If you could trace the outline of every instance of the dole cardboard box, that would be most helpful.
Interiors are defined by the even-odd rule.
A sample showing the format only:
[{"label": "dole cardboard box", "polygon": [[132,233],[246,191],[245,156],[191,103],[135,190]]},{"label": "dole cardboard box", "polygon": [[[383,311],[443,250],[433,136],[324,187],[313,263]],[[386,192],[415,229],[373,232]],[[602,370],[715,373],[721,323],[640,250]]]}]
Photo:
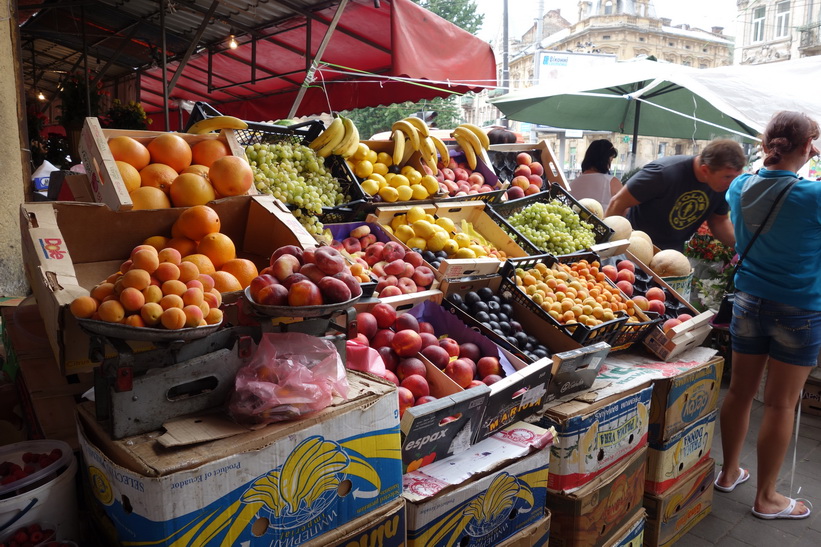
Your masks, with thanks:
[{"label": "dole cardboard box", "polygon": [[546,509],[545,511],[546,517],[520,531],[497,545],[497,547],[547,547],[549,542],[551,517],[550,511]]},{"label": "dole cardboard box", "polygon": [[553,380],[550,386],[547,401],[564,398],[570,394],[588,391],[592,386],[598,374],[605,359],[611,350],[611,346],[603,341],[568,351],[553,354]]},{"label": "dole cardboard box", "polygon": [[604,547],[643,547],[644,531],[646,520],[646,512],[642,508],[634,517],[627,522],[618,530],[614,534],[614,538],[605,543]]},{"label": "dole cardboard box", "polygon": [[801,408],[802,412],[813,415],[821,416],[821,380],[810,377],[805,384],[803,390],[801,400]]},{"label": "dole cardboard box", "polygon": [[95,420],[92,403],[81,404],[78,413],[78,433],[92,493],[116,528],[120,542],[161,544],[172,538],[184,544],[240,545],[245,544],[298,545],[323,535],[398,499],[402,488],[399,427],[396,391],[392,384],[364,374],[348,372],[349,400],[335,399],[331,406],[302,419],[281,422],[253,431],[241,428],[226,417],[221,417],[226,437],[190,445],[168,447],[158,432],[112,441]]},{"label": "dole cardboard box", "polygon": [[650,441],[648,449],[648,466],[645,484],[645,493],[650,494],[662,494],[676,484],[680,478],[709,457],[714,437],[715,422],[718,411],[716,410],[676,433],[667,441]]},{"label": "dole cardboard box", "polygon": [[302,544],[306,547],[404,547],[406,540],[406,519],[404,499],[401,497],[340,527]]},{"label": "dole cardboard box", "polygon": [[407,502],[408,545],[415,547],[446,547],[455,546],[494,547],[509,537],[544,518],[547,477],[550,456],[546,448],[552,440],[552,431],[524,422],[516,423],[474,445],[468,450],[403,475],[403,496]]},{"label": "dole cardboard box", "polygon": [[645,495],[644,506],[647,512],[647,521],[644,534],[645,546],[671,546],[711,512],[714,489],[713,484],[715,476],[715,463],[713,459],[707,459],[688,473],[680,482],[662,495]]},{"label": "dole cardboard box", "polygon": [[[157,235],[170,235],[171,227],[185,208],[114,212],[102,203],[45,202],[22,204],[20,208],[24,267],[45,324],[52,350],[65,374],[90,371],[96,365],[89,360],[89,336],[82,331],[69,309],[70,301],[79,296],[87,296],[93,287],[118,270],[133,248],[149,237]],[[277,248],[284,245],[315,246],[316,242],[282,203],[271,196],[258,195],[224,198],[208,204],[219,214],[222,232],[234,241],[239,256],[263,265]],[[134,343],[133,350],[149,349],[148,343]],[[113,348],[109,348],[109,355],[114,355]]]},{"label": "dole cardboard box", "polygon": [[568,494],[576,491],[621,461],[646,447],[648,420],[652,389],[648,384],[643,384],[592,403],[575,400],[547,407],[539,423],[544,427],[554,427],[557,433],[551,450],[552,462],[548,488],[550,492]]},{"label": "dole cardboard box", "polygon": [[631,456],[622,460],[606,472],[593,479],[570,495],[548,492],[547,503],[552,515],[551,534],[551,545],[562,547],[598,547],[606,544],[616,537],[616,533],[642,510],[643,489],[646,464],[646,451],[642,449]]},{"label": "dole cardboard box", "polygon": [[[123,211],[130,210],[133,204],[108,144],[109,139],[119,136],[131,137],[145,145],[166,132],[111,129],[103,129],[96,117],[86,117],[83,127],[79,147],[80,158],[88,176],[95,201],[108,205],[113,211]],[[245,157],[245,151],[238,142],[233,130],[227,129],[217,134],[201,134],[173,133],[185,139],[191,147],[204,140],[214,139],[223,141],[229,148],[231,155]],[[257,194],[256,189],[252,184],[249,194]]]},{"label": "dole cardboard box", "polygon": [[716,357],[680,375],[653,381],[653,401],[650,412],[649,439],[653,442],[669,440],[672,435],[710,413],[716,409],[720,392],[722,374],[724,361],[722,357]]}]

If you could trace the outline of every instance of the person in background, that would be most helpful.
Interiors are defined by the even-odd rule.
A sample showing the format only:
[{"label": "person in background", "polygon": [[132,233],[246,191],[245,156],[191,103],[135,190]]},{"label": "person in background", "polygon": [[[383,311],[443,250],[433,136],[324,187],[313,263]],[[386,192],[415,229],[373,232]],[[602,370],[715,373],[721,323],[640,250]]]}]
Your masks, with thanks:
[{"label": "person in background", "polygon": [[786,185],[796,182],[781,199],[750,248],[734,278],[736,292],[730,329],[732,346],[732,372],[729,390],[721,407],[720,424],[724,463],[715,481],[715,489],[728,493],[749,479],[751,473],[740,467],[741,450],[748,428],[752,402],[767,367],[768,371],[764,391],[764,411],[757,443],[757,488],[752,514],[763,519],[799,519],[808,517],[812,509],[801,501],[786,497],[776,491],[778,475],[790,442],[799,395],[812,368],[816,365],[821,345],[821,272],[821,186],[817,182],[798,178],[796,173],[813,156],[819,153],[812,141],[819,137],[819,125],[803,113],[782,111],[775,114],[764,131],[762,142],[765,153],[764,167],[755,173],[741,175],[732,182],[727,193],[738,249],[745,249]]},{"label": "person in background", "polygon": [[735,239],[724,194],[731,182],[741,173],[748,161],[739,143],[728,139],[719,139],[709,143],[699,155],[663,157],[647,164],[627,181],[623,188],[611,199],[604,216],[619,215],[626,216],[634,229],[646,232],[658,248],[682,251],[685,243],[705,220],[714,236],[727,246],[734,247]]},{"label": "person in background", "polygon": [[606,210],[612,197],[617,194],[622,187],[621,181],[610,173],[612,160],[617,157],[617,152],[610,140],[604,139],[593,140],[587,149],[581,164],[582,173],[570,183],[570,193],[576,199],[591,198],[597,200]]},{"label": "person in background", "polygon": [[515,133],[504,128],[495,128],[490,130],[487,134],[491,145],[496,144],[512,144],[517,142],[517,137]]}]

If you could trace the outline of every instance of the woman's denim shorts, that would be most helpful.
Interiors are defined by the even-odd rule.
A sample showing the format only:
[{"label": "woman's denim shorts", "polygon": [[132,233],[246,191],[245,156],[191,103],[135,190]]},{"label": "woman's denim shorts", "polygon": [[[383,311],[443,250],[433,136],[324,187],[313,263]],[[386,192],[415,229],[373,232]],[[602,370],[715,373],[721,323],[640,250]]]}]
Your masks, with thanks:
[{"label": "woman's denim shorts", "polygon": [[778,302],[757,297],[740,291],[736,292],[730,329],[733,351],[746,354],[767,354],[773,358],[786,363],[803,366],[816,366],[821,345],[821,312],[806,310]]}]

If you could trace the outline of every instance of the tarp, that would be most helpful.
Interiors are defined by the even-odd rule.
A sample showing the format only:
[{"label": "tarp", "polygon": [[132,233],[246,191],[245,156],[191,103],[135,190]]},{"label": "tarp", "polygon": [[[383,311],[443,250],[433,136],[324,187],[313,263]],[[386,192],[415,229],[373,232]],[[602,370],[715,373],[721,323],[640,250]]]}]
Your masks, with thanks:
[{"label": "tarp", "polygon": [[[444,96],[496,85],[496,60],[489,44],[408,0],[381,0],[376,8],[373,2],[349,1],[323,55],[314,79],[301,102],[297,116]],[[307,59],[313,59],[336,10],[336,5],[315,13],[310,26],[298,17],[279,24],[275,33],[265,40],[257,40],[255,54],[250,43],[209,58],[207,54],[192,57],[184,68],[171,95],[176,100],[205,101],[221,112],[249,120],[267,120],[287,117],[307,73],[306,44],[309,33],[311,40]],[[142,76],[140,97],[145,103],[162,104],[162,72],[160,67],[148,71]],[[176,72],[178,63],[168,66],[168,80]],[[207,75],[213,73],[210,90]],[[418,80],[429,80],[420,86]]]}]

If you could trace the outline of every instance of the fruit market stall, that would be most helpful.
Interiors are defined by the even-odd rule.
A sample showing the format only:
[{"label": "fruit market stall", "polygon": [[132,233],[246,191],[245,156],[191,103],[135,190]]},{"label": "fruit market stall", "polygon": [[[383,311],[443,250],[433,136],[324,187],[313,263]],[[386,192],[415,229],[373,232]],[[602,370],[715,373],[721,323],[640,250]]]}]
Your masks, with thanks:
[{"label": "fruit market stall", "polygon": [[[362,142],[349,119],[287,127],[214,116],[199,128],[207,133],[105,132],[88,119],[84,141],[89,185],[97,203],[49,202],[21,206],[21,228],[27,272],[37,303],[3,315],[4,343],[11,350],[20,398],[29,409],[30,435],[66,442],[80,476],[84,526],[67,527],[48,509],[14,518],[16,532],[56,523],[59,539],[150,542],[247,544],[339,545],[375,541],[388,545],[562,545],[671,544],[710,511],[710,454],[723,362],[706,343],[712,312],[698,313],[675,283],[691,271],[620,219],[600,217],[594,203],[577,202],[549,172],[552,155],[546,142],[493,151],[467,125],[454,130],[455,144],[426,145],[425,124],[401,119],[390,140]],[[48,399],[38,375],[47,373],[60,400]],[[178,176],[159,180],[152,165],[171,168]],[[11,499],[20,503],[30,491],[19,482]],[[21,336],[21,326],[41,337],[38,345]],[[528,180],[526,189],[511,183],[518,176]],[[62,464],[53,480],[72,470]],[[21,479],[9,465],[11,485]],[[166,198],[140,200],[145,192]]]}]

